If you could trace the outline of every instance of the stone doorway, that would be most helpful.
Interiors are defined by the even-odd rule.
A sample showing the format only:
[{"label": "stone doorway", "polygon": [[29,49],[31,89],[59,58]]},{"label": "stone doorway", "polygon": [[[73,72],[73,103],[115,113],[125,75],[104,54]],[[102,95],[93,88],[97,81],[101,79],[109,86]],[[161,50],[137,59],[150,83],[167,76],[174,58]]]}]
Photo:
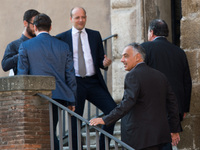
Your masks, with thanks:
[{"label": "stone doorway", "polygon": [[171,10],[172,16],[171,14],[172,24],[172,43],[178,46],[180,46],[180,23],[182,16],[181,0],[171,0]]}]

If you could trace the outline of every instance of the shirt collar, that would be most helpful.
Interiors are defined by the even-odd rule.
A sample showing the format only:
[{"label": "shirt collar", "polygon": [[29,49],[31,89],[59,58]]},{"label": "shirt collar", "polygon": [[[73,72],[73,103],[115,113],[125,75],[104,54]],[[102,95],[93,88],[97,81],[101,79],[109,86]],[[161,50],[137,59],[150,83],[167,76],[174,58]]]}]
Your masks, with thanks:
[{"label": "shirt collar", "polygon": [[159,38],[167,38],[164,36],[159,36],[155,37],[153,41]]},{"label": "shirt collar", "polygon": [[137,64],[134,68],[141,64],[144,64],[146,62],[141,62]]},{"label": "shirt collar", "polygon": [[44,33],[49,34],[49,33],[45,31],[40,31],[42,32],[39,32],[37,36]]},{"label": "shirt collar", "polygon": [[130,70],[133,70],[138,66],[141,64],[144,64],[146,62],[141,62],[137,64],[136,65],[136,66]]},{"label": "shirt collar", "polygon": [[[72,34],[75,34],[79,32],[81,30],[77,30],[73,25],[72,28]],[[84,33],[86,33],[86,31],[84,27],[81,31]]]}]

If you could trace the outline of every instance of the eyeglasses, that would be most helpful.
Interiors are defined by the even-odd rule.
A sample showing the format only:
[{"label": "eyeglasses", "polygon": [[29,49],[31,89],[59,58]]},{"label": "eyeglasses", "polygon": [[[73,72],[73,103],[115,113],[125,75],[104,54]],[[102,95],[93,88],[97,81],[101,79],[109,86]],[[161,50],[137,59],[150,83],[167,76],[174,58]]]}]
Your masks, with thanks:
[{"label": "eyeglasses", "polygon": [[27,21],[28,23],[33,25],[35,24]]}]

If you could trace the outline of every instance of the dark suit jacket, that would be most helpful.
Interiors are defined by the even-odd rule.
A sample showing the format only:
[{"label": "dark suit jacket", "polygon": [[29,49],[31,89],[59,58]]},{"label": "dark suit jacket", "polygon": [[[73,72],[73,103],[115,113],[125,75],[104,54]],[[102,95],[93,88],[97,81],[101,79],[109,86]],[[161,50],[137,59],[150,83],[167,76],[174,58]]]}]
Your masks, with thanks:
[{"label": "dark suit jacket", "polygon": [[[149,67],[144,63],[138,65],[128,73],[125,78],[124,93],[123,99],[119,105],[108,115],[103,118],[104,122],[109,125],[121,118],[121,139],[126,143],[132,147],[136,149],[140,149],[156,145],[163,143],[167,143],[171,141],[170,130],[173,132],[180,132],[180,124],[178,112],[178,106],[176,98],[169,85],[167,79],[163,74],[156,70]],[[168,122],[167,115],[167,111],[170,117]]]},{"label": "dark suit jacket", "polygon": [[14,41],[13,41],[7,45],[3,58],[1,63],[2,65],[2,69],[5,71],[10,71],[8,70],[13,69],[14,74],[16,75],[17,73],[17,69],[18,53],[19,47],[21,43],[29,39],[30,38],[27,38],[23,33],[20,38]]},{"label": "dark suit jacket", "polygon": [[177,97],[179,106],[179,111],[181,115],[182,116],[184,112],[189,112],[190,102],[192,84],[191,79],[187,58],[184,51],[183,50],[167,41],[167,39],[163,37],[160,37],[151,42],[146,42],[141,44],[144,48],[146,51],[146,58],[145,60],[146,64],[153,68],[158,70],[165,74],[168,79],[171,86]]},{"label": "dark suit jacket", "polygon": [[69,50],[69,46],[65,43],[53,37],[46,33],[41,33],[36,37],[26,41],[21,44],[19,49],[18,70],[18,75],[24,75],[28,74],[33,75],[39,75],[54,76],[56,80],[56,88],[52,93],[52,98],[54,99],[58,99],[63,100],[74,103],[75,102],[76,90],[77,86],[76,85],[75,73],[73,65],[73,61],[71,53]]},{"label": "dark suit jacket", "polygon": [[[86,31],[88,35],[88,39],[91,51],[91,54],[92,56],[95,69],[95,71],[102,86],[107,90],[107,87],[104,81],[103,77],[101,73],[100,68],[105,69],[107,69],[108,68],[104,68],[103,64],[104,56],[104,51],[103,47],[102,40],[100,33],[97,31],[89,29],[86,29]],[[71,51],[73,52],[72,34],[72,29],[68,30],[68,31],[58,34],[56,37],[65,42],[69,45]]]}]

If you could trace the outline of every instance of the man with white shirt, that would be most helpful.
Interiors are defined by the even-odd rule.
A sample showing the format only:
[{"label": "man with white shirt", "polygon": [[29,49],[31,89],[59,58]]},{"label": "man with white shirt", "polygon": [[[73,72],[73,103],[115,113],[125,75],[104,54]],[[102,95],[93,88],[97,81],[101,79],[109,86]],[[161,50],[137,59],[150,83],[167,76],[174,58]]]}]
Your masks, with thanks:
[{"label": "man with white shirt", "polygon": [[[81,7],[76,7],[71,10],[70,19],[73,25],[72,29],[57,35],[57,37],[65,42],[69,45],[71,51],[73,51],[73,57],[77,83],[77,101],[76,108],[75,112],[82,116],[83,115],[85,102],[86,99],[92,103],[102,111],[107,114],[116,107],[116,104],[112,98],[108,90],[101,73],[100,68],[106,70],[107,70],[109,65],[111,64],[111,60],[107,58],[104,52],[101,35],[98,31],[93,30],[85,28],[86,20],[87,18],[85,9]],[[73,125],[73,150],[77,150],[77,140],[76,119],[74,118],[72,119]],[[114,125],[109,127],[103,126],[103,129],[111,134],[113,133]],[[103,134],[100,138],[100,149],[104,149],[105,142],[104,141],[104,137]]]}]

